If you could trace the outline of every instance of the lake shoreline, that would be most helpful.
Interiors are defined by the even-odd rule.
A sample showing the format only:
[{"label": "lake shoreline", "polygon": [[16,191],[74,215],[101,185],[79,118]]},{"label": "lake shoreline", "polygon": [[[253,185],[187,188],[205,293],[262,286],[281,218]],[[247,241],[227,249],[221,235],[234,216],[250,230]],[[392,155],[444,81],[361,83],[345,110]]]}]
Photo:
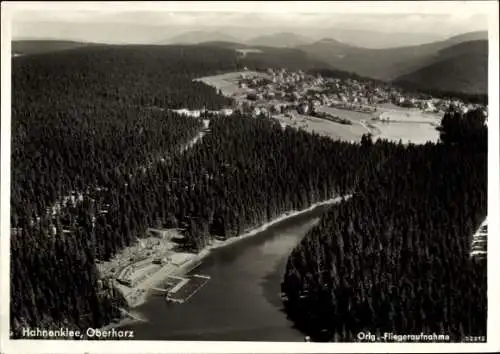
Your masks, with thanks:
[{"label": "lake shoreline", "polygon": [[292,218],[300,216],[323,206],[336,204],[349,199],[352,195],[346,195],[329,199],[320,202],[314,203],[307,208],[300,210],[293,210],[283,213],[279,216],[238,236],[232,237],[223,241],[219,241],[215,240],[211,245],[205,247],[198,253],[193,255],[193,257],[181,266],[175,268],[169,265],[165,266],[153,275],[148,283],[147,288],[143,286],[144,291],[132,299],[126,297],[129,307],[129,311],[122,310],[124,317],[115,322],[102,327],[104,329],[119,328],[133,323],[147,321],[136,314],[132,314],[130,311],[144,304],[153,292],[153,288],[158,286],[170,276],[183,276],[201,263],[205,258],[211,254],[211,251],[228,246],[240,241],[257,235],[265,231],[269,228]]}]

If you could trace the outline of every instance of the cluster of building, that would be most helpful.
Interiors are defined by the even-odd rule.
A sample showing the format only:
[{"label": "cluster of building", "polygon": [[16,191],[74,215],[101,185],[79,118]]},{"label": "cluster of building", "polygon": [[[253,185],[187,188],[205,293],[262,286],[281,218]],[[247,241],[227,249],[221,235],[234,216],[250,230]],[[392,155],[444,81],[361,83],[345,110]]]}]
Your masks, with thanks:
[{"label": "cluster of building", "polygon": [[214,115],[219,116],[229,116],[233,114],[234,110],[231,108],[225,108],[218,110],[204,110],[196,109],[192,110],[183,108],[184,109],[172,109],[171,111],[177,114],[195,118],[200,118],[202,114]]},{"label": "cluster of building", "polygon": [[365,82],[350,78],[344,79],[325,77],[307,74],[300,70],[296,71],[289,71],[285,69],[269,69],[256,75],[250,72],[241,73],[238,83],[240,92],[233,95],[237,102],[237,108],[256,115],[263,114],[281,113],[288,110],[295,110],[302,114],[307,114],[315,110],[319,106],[326,106],[369,113],[377,111],[377,105],[385,103],[392,103],[399,106],[410,108],[416,108],[426,112],[436,112],[445,111],[452,105],[464,112],[471,109],[483,108],[486,112],[486,108],[476,104],[466,104],[457,100],[448,100],[418,96],[406,93],[401,89],[387,84],[371,81]]},{"label": "cluster of building", "polygon": [[143,239],[139,239],[137,247],[125,258],[122,264],[123,269],[116,276],[116,280],[120,283],[129,287],[133,287],[145,280],[149,276],[159,270],[151,265],[161,266],[168,263],[172,263],[170,242],[174,239],[183,239],[182,235],[175,231],[170,229],[163,229],[149,228],[146,232],[148,237]]},{"label": "cluster of building", "polygon": [[470,110],[479,109],[483,110],[483,112],[487,117],[487,108],[481,104],[465,103],[459,100],[454,100],[434,98],[422,99],[414,97],[410,95],[400,95],[392,102],[400,106],[411,108],[418,108],[423,111],[430,112],[442,112],[447,111],[450,106],[463,113],[465,113]]},{"label": "cluster of building", "polygon": [[464,113],[472,109],[481,108],[487,117],[487,108],[477,104],[466,104],[458,100],[448,100],[407,93],[401,89],[388,84],[369,80],[364,81],[351,78],[342,79],[307,73],[300,70],[293,71],[282,68],[277,69],[269,68],[260,72],[249,71],[245,68],[234,82],[237,87],[231,96],[234,100],[234,105],[230,108],[225,108],[217,111],[180,109],[172,111],[182,115],[198,118],[205,114],[223,116],[229,116],[237,111],[257,117],[269,117],[274,114],[292,115],[296,113],[303,115],[314,115],[318,113],[317,108],[323,106],[366,113],[373,113],[377,111],[378,105],[388,103],[407,108],[419,109],[424,112],[431,112],[438,113],[447,111],[450,106]]}]

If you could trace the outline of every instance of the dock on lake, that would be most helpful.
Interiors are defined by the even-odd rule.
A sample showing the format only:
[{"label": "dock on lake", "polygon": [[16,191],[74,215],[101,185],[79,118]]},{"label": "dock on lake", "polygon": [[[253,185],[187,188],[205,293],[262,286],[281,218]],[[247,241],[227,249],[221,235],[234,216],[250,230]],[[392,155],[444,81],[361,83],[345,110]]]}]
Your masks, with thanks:
[{"label": "dock on lake", "polygon": [[194,274],[185,278],[184,278],[169,290],[167,291],[166,300],[167,302],[181,303],[181,304],[186,302],[191,298],[207,284],[210,279],[210,276]]}]

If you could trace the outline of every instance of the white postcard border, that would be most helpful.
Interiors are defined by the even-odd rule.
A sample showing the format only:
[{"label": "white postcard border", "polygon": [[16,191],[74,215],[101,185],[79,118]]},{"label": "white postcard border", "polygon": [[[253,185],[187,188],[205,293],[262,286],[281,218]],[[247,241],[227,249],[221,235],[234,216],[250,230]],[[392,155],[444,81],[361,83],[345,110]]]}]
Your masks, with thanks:
[{"label": "white postcard border", "polygon": [[[2,2],[2,63],[1,160],[1,221],[0,225],[1,243],[1,252],[0,293],[2,294],[0,304],[0,353],[7,353],[202,353],[289,353],[362,352],[492,352],[500,350],[499,302],[500,292],[496,266],[500,257],[500,241],[498,237],[500,228],[499,209],[499,100],[499,62],[498,3],[494,1],[474,1],[376,2],[335,2],[332,7],[331,2],[279,2],[275,1],[263,2],[222,2],[191,2],[190,8],[186,8],[186,2],[63,2],[59,3],[35,2]],[[488,214],[489,232],[488,247],[488,342],[479,344],[448,344],[344,343],[213,342],[143,341],[87,341],[9,340],[9,288],[10,276],[9,249],[10,233],[9,229],[10,201],[10,74],[11,59],[10,54],[10,17],[14,8],[19,9],[108,9],[147,10],[158,9],[176,11],[182,11],[287,12],[300,11],[349,12],[355,11],[372,13],[403,12],[428,13],[454,10],[467,11],[468,6],[478,7],[483,6],[489,9],[489,99]]]}]

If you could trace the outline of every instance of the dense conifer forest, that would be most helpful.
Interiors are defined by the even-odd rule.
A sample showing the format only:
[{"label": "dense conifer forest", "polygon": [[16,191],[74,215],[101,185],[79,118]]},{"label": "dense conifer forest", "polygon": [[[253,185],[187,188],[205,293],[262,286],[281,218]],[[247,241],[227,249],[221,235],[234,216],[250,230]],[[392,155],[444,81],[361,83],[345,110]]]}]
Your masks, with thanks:
[{"label": "dense conifer forest", "polygon": [[391,144],[388,151],[390,157],[378,174],[369,179],[364,179],[352,199],[332,208],[294,250],[289,259],[282,289],[288,299],[285,303],[289,315],[300,328],[317,340],[328,341],[354,341],[358,332],[364,331],[383,336],[385,332],[405,334],[448,334],[455,341],[464,340],[464,336],[486,336],[487,293],[486,260],[474,260],[469,257],[471,237],[486,215],[487,195],[487,131],[479,112],[471,112],[465,115],[449,112],[443,118],[441,130],[443,144],[419,146],[404,146]]},{"label": "dense conifer forest", "polygon": [[[346,186],[346,180],[329,177],[327,163],[317,164],[310,179],[308,170],[311,164],[302,154],[301,146],[307,146],[322,160],[338,147],[329,141],[290,131],[282,132],[279,125],[242,119],[213,120],[212,131],[201,144],[181,157],[180,148],[203,128],[201,120],[185,118],[159,108],[198,108],[217,109],[231,104],[230,100],[217,94],[216,90],[192,79],[200,76],[238,69],[242,65],[259,69],[276,60],[276,53],[249,61],[237,60],[234,51],[206,46],[94,46],[59,52],[18,57],[12,61],[12,169],[11,204],[11,317],[14,330],[26,326],[57,327],[61,325],[72,327],[101,326],[118,315],[118,308],[125,305],[118,293],[100,280],[94,261],[108,258],[143,234],[146,227],[160,224],[187,228],[187,249],[197,250],[207,242],[209,233],[230,237],[289,208],[300,207],[334,194],[336,188]],[[289,62],[303,69],[310,67],[306,57],[290,58]],[[292,164],[297,172],[293,186],[285,181]],[[280,174],[274,174],[264,190],[259,188],[269,170]],[[247,161],[248,146],[255,146],[257,153]],[[356,149],[343,145],[343,153],[352,155]],[[308,186],[299,196],[297,186]],[[287,157],[285,149],[292,149],[295,153]],[[249,194],[253,197],[244,203]]]},{"label": "dense conifer forest", "polygon": [[[161,159],[175,153],[201,129],[202,121],[182,118],[171,113],[150,109],[157,105],[173,108],[219,108],[231,102],[216,93],[215,89],[192,81],[195,76],[233,67],[229,58],[225,63],[226,53],[217,50],[175,47],[98,46],[15,58],[12,62],[12,81],[11,244],[11,317],[14,330],[26,326],[57,327],[64,324],[70,327],[99,327],[118,315],[118,308],[124,302],[115,291],[100,283],[95,264],[96,257],[103,253],[110,254],[123,246],[109,243],[103,252],[96,241],[107,236],[86,233],[92,224],[99,225],[108,207],[99,202],[106,194]],[[109,228],[105,231],[110,234],[118,232]],[[80,210],[92,210],[85,214]]]},{"label": "dense conifer forest", "polygon": [[[351,181],[359,176],[363,170],[369,171],[366,156],[360,152],[357,146],[334,141],[290,128],[283,130],[279,124],[270,120],[233,116],[212,119],[209,132],[202,141],[181,155],[177,155],[129,181],[128,185],[108,193],[104,202],[110,204],[109,211],[96,226],[98,257],[107,258],[112,252],[105,251],[130,242],[132,235],[145,233],[148,227],[178,227],[186,229],[186,249],[198,251],[205,246],[211,235],[227,238],[243,233],[245,229],[259,225],[289,210],[304,209],[313,203],[352,192]],[[120,231],[109,234],[108,229]]]},{"label": "dense conifer forest", "polygon": [[[146,232],[147,227],[179,227],[185,230],[186,238],[185,249],[192,251],[200,250],[214,236],[228,238],[240,234],[247,228],[262,224],[286,211],[305,208],[315,202],[352,192],[351,182],[363,171],[371,171],[363,153],[354,145],[338,142],[292,129],[283,130],[279,124],[272,121],[233,116],[224,118],[212,118],[210,130],[200,143],[183,153],[177,150],[149,168],[139,170],[135,175],[115,174],[106,186],[99,190],[84,194],[81,202],[72,203],[55,217],[42,218],[41,222],[30,225],[28,216],[14,218],[22,230],[12,238],[13,311],[14,319],[21,323],[39,323],[39,311],[50,308],[54,319],[70,317],[77,324],[89,322],[78,322],[74,316],[85,311],[95,311],[92,323],[104,323],[102,307],[94,307],[89,304],[68,302],[66,294],[79,298],[81,291],[71,294],[75,277],[75,266],[63,262],[80,261],[78,268],[88,267],[89,280],[81,286],[91,292],[98,288],[96,282],[98,278],[93,263],[96,259],[106,260]],[[63,260],[57,258],[57,253],[53,248],[65,253]],[[52,302],[50,307],[41,306],[48,297]],[[24,252],[25,248],[37,249],[37,252]],[[38,292],[32,293],[30,287],[36,288]],[[61,273],[58,277],[53,276],[53,272]]]},{"label": "dense conifer forest", "polygon": [[[415,291],[426,292],[438,281],[454,288],[458,282],[471,281],[471,287],[457,287],[474,293],[452,297],[444,315],[435,310],[443,325],[462,323],[463,330],[483,328],[481,316],[472,324],[455,320],[457,304],[485,309],[482,264],[470,264],[466,258],[467,237],[486,212],[486,156],[484,146],[463,144],[469,131],[483,128],[451,113],[443,119],[443,144],[407,147],[363,137],[361,144],[350,144],[280,126],[274,121],[240,116],[188,118],[170,112],[167,108],[197,108],[218,109],[232,102],[193,78],[236,69],[242,64],[257,69],[279,60],[280,56],[238,61],[231,50],[206,46],[97,46],[60,52],[19,57],[13,60],[11,199],[11,319],[14,332],[24,326],[85,328],[102,326],[118,315],[125,302],[114,288],[100,279],[95,263],[108,258],[143,235],[149,226],[180,227],[186,234],[185,249],[194,252],[203,248],[212,237],[230,238],[290,210],[306,208],[314,202],[352,193],[354,200],[332,210],[291,256],[284,284],[291,314],[301,324],[321,317],[309,303],[296,300],[306,288],[333,314],[346,317],[344,306],[330,305],[334,291],[340,291],[339,299],[346,301],[349,285],[362,279],[360,271],[373,271],[371,281],[376,281],[382,294],[391,284],[397,248],[405,252],[407,284],[422,269],[430,274],[439,263],[462,275],[460,279],[437,272],[430,283],[421,282],[405,291],[400,307],[409,306]],[[203,130],[202,118],[210,119],[210,127],[198,144],[187,150],[181,148]],[[289,59],[292,64],[305,70],[316,66],[306,58]],[[347,335],[359,322],[344,324],[339,333]],[[378,312],[385,300],[374,300],[370,306]],[[385,282],[379,279],[381,263],[387,269]],[[430,230],[441,236],[439,243],[431,242]],[[480,143],[486,135],[479,131],[473,138]],[[366,258],[356,256],[355,249],[372,255]],[[461,220],[453,230],[446,220]],[[434,299],[445,290],[436,289],[429,296]],[[360,231],[368,233],[372,238],[359,238]],[[341,268],[333,277],[331,264]],[[477,303],[468,302],[472,295],[477,295]],[[336,249],[343,250],[337,264]],[[380,317],[381,329],[389,322]],[[371,289],[367,284],[360,300]],[[414,245],[424,245],[416,254]],[[359,302],[351,300],[355,312]],[[407,326],[427,324],[424,320]],[[373,258],[373,265],[361,264]],[[339,278],[343,285],[333,288]],[[347,231],[354,236],[344,239]],[[390,248],[389,256],[381,250]],[[411,238],[405,237],[411,228]]]}]

